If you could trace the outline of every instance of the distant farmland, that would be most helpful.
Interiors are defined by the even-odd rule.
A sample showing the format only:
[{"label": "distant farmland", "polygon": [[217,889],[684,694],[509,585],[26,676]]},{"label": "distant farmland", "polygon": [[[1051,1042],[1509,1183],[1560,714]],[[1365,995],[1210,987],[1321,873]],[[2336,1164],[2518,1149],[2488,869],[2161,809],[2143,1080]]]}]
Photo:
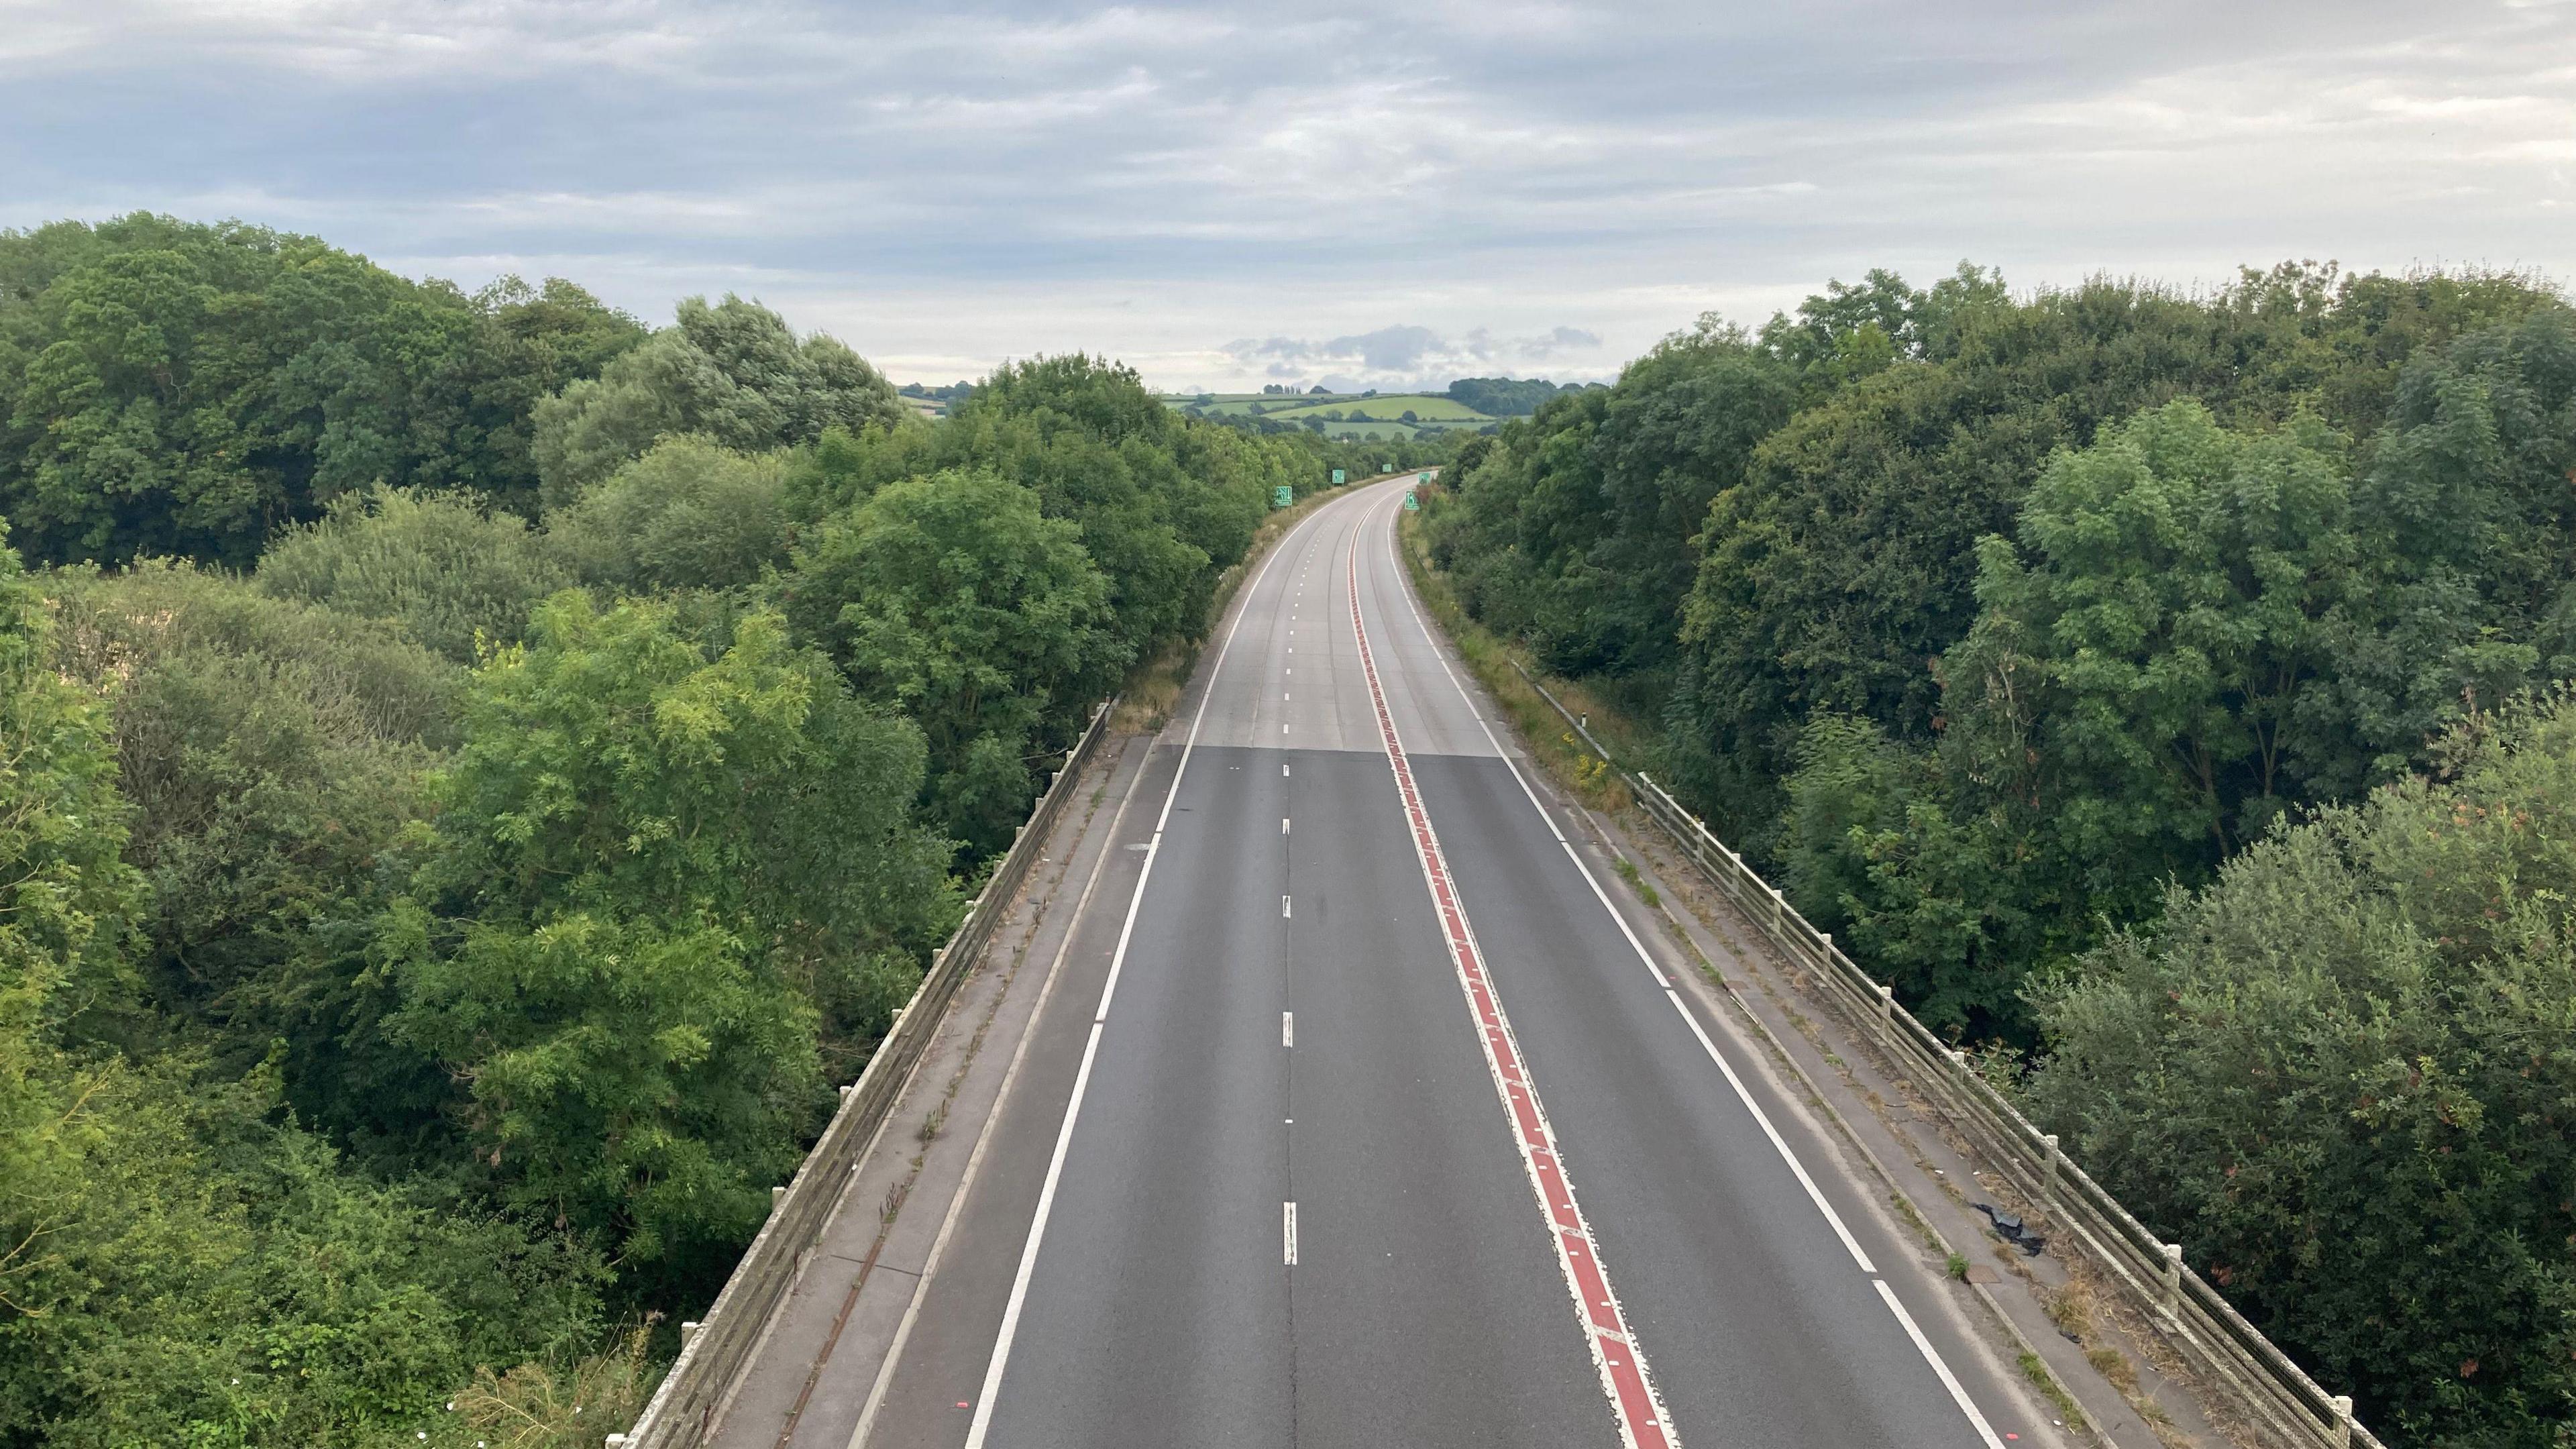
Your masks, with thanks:
[{"label": "distant farmland", "polygon": [[1417,438],[1444,431],[1486,429],[1501,421],[1442,394],[1217,394],[1166,395],[1163,400],[1168,406],[1193,415],[1240,418],[1258,417],[1282,424],[1311,427],[1319,423],[1326,436],[1381,440]]}]

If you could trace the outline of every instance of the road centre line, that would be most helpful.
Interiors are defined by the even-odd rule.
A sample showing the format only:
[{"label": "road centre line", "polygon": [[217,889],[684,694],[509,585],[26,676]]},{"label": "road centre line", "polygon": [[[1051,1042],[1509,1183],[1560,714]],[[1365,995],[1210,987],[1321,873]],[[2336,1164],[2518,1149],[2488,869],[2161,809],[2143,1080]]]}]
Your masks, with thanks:
[{"label": "road centre line", "polygon": [[[997,1399],[1085,1095],[1106,1019],[1123,967],[1141,905],[1167,825],[1228,654],[1269,570],[1285,550],[1268,557],[1248,588],[1210,671],[1151,838],[1117,940],[1110,966],[1072,1088],[965,1441],[965,1449],[984,1449]],[[1310,528],[1325,515],[1319,510],[1298,526],[1301,531]]]},{"label": "road centre line", "polygon": [[1530,1079],[1419,792],[1376,667],[1360,608],[1357,586],[1357,536],[1371,521],[1365,518],[1353,535],[1348,558],[1349,602],[1361,666],[1393,778],[1407,818],[1417,856],[1501,1104],[1513,1124],[1515,1143],[1542,1215],[1549,1223],[1552,1244],[1624,1449],[1678,1449],[1679,1441],[1613,1290],[1594,1235],[1581,1212],[1570,1176],[1563,1168],[1537,1089]]},{"label": "road centre line", "polygon": [[[1788,1143],[1646,949],[1591,870],[1557,826],[1449,664],[1419,611],[1395,545],[1395,529],[1387,528],[1388,559],[1397,572],[1397,589],[1442,671],[1477,718],[1480,728],[1542,821],[1686,1024],[1863,1273],[1869,1276],[1885,1302],[1988,1449],[2004,1449],[2003,1441],[1934,1347],[1906,1311]],[[1356,608],[1355,572],[1352,592]]]}]

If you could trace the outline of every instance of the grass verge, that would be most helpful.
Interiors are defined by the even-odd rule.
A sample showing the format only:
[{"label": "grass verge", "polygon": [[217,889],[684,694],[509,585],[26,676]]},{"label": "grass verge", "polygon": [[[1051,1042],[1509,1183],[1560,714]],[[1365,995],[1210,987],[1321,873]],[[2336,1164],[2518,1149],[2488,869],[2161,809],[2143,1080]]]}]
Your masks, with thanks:
[{"label": "grass verge", "polygon": [[1519,670],[1547,679],[1548,689],[1581,717],[1589,717],[1588,729],[1609,748],[1634,754],[1636,729],[1580,685],[1546,676],[1534,663],[1527,650],[1488,629],[1468,615],[1447,576],[1430,562],[1419,513],[1400,514],[1399,550],[1417,593],[1482,685],[1508,713],[1537,761],[1590,808],[1614,814],[1632,805],[1630,792],[1612,767],[1582,741]]}]

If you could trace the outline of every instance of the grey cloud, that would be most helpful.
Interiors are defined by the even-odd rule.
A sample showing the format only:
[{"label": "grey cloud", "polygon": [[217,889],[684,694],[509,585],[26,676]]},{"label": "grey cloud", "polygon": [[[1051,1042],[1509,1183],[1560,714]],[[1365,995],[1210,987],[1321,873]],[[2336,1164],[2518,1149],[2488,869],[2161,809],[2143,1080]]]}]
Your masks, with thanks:
[{"label": "grey cloud", "polygon": [[307,229],[404,267],[477,281],[507,267],[579,276],[647,316],[684,291],[752,289],[872,351],[953,370],[1043,345],[1119,352],[1160,382],[1608,366],[1712,306],[1747,319],[1876,264],[1922,274],[1974,256],[2026,286],[2109,270],[2218,281],[2237,263],[2326,254],[2363,267],[2472,261],[2575,273],[2576,6],[2369,0],[2123,4],[2108,0],[1843,0],[1802,8],[1726,0],[1645,0],[1615,14],[1543,0],[1434,0],[1411,6],[1320,0],[1281,12],[1189,0],[1155,5],[727,3],[716,0],[372,0],[18,0],[0,42],[0,226],[142,208]]},{"label": "grey cloud", "polygon": [[[1598,352],[1602,338],[1590,331],[1561,324],[1529,336],[1498,336],[1482,326],[1451,338],[1421,325],[1402,324],[1321,340],[1275,336],[1231,342],[1221,350],[1240,364],[1263,363],[1262,374],[1273,379],[1303,377],[1322,367],[1344,369],[1344,379],[1363,378],[1362,386],[1415,385],[1443,386],[1457,376],[1498,369],[1524,368],[1578,352]],[[1586,375],[1600,371],[1598,358]]]}]

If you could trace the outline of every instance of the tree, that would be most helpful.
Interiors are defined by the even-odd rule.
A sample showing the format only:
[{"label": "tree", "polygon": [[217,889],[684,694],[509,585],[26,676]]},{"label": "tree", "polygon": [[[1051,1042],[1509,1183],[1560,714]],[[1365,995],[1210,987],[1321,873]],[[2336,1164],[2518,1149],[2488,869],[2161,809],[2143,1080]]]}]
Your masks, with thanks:
[{"label": "tree", "polygon": [[521,640],[533,605],[574,581],[552,541],[531,531],[523,519],[468,496],[379,487],[336,499],[322,519],[282,532],[261,557],[255,579],[272,596],[321,604],[352,616],[393,621],[411,638],[457,664],[473,664],[483,653]]},{"label": "tree", "polygon": [[547,538],[586,582],[618,591],[733,588],[757,582],[765,570],[785,564],[791,527],[784,509],[788,462],[781,454],[747,455],[726,450],[700,436],[668,437],[547,520]]},{"label": "tree", "polygon": [[1543,379],[1517,380],[1506,377],[1490,378],[1463,378],[1453,381],[1445,392],[1447,397],[1477,412],[1496,417],[1529,416],[1558,394],[1556,385]]},{"label": "tree", "polygon": [[382,1052],[367,1020],[377,1005],[349,971],[317,956],[316,942],[382,905],[381,866],[430,806],[430,772],[456,737],[465,675],[383,623],[263,595],[232,576],[162,563],[106,575],[84,570],[56,574],[56,669],[112,696],[116,784],[130,808],[123,854],[147,883],[137,958],[148,1003],[171,1020],[186,1021],[213,1065],[242,1073],[266,1061],[308,1123],[340,1127],[383,1119],[382,1096],[435,1091]]},{"label": "tree", "polygon": [[930,744],[932,812],[951,832],[985,849],[1004,844],[1028,797],[1026,756],[1041,726],[1062,718],[1055,705],[1086,705],[1105,695],[1132,652],[1115,633],[1107,580],[1088,555],[1073,523],[1043,516],[1036,494],[988,471],[949,471],[888,484],[846,516],[826,522],[796,554],[787,603],[802,635],[825,644],[863,696],[899,708],[920,724]]},{"label": "tree", "polygon": [[2264,1328],[2326,1382],[2352,1387],[2362,1415],[2395,1442],[2548,1446],[2562,1442],[2576,1416],[2576,1161],[2567,1122],[2576,1105],[2576,974],[2566,882],[2576,875],[2576,704],[2562,696],[2462,722],[2440,749],[2441,771],[2276,829],[2199,891],[2171,890],[2155,935],[2120,935],[2034,995],[2053,1047],[2030,1085],[2034,1112],[2141,1219],[2169,1235]]},{"label": "tree", "polygon": [[715,659],[677,632],[668,606],[636,600],[602,612],[571,591],[540,607],[531,641],[479,669],[464,745],[446,779],[436,847],[378,927],[370,955],[402,994],[388,1034],[453,1071],[465,1087],[455,1118],[503,1200],[613,1245],[645,1283],[704,1288],[750,1233],[824,1103],[822,1043],[841,1069],[917,977],[919,954],[954,918],[941,845],[910,822],[923,762],[918,732],[859,707],[822,662],[788,648],[777,616],[750,612]]},{"label": "tree", "polygon": [[246,567],[275,528],[314,518],[335,498],[380,482],[480,489],[509,501],[529,492],[525,428],[538,390],[578,378],[632,341],[633,324],[566,284],[537,295],[507,284],[470,299],[446,283],[414,283],[315,240],[233,223],[209,228],[138,214],[92,227],[69,222],[0,238],[0,510],[15,520],[20,544],[45,561],[115,561],[166,553]]},{"label": "tree", "polygon": [[776,313],[731,294],[712,307],[701,297],[681,301],[676,321],[609,365],[597,378],[579,381],[537,407],[535,449],[548,506],[566,505],[664,437],[684,433],[702,434],[723,447],[751,453],[816,440],[828,429],[894,428],[907,420],[908,410],[886,380],[845,345],[820,333],[799,340]]}]

